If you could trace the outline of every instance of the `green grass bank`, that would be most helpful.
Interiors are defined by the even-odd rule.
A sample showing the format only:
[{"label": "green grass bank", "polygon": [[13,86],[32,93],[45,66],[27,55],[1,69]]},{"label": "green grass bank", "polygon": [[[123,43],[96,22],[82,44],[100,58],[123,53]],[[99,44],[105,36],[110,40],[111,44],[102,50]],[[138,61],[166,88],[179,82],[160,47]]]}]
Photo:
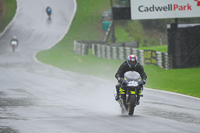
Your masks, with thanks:
[{"label": "green grass bank", "polygon": [[[78,8],[74,19],[69,31],[63,39],[63,40],[50,49],[48,50],[39,52],[36,56],[39,61],[58,67],[64,70],[88,74],[96,76],[110,80],[115,80],[114,76],[119,66],[123,62],[122,60],[104,59],[97,57],[92,55],[92,50],[89,51],[89,55],[85,56],[80,56],[73,53],[73,40],[102,40],[105,34],[102,30],[101,20],[103,12],[110,8],[110,2],[107,0],[77,0]],[[200,85],[199,81],[200,77],[200,68],[181,69],[165,70],[159,67],[151,65],[145,65],[144,67],[146,72],[148,76],[147,83],[146,87],[157,89],[170,91],[184,94],[197,97],[200,97],[200,89],[199,85]],[[116,32],[116,36],[121,38],[122,40],[129,37],[124,32],[122,27],[117,27],[116,31],[122,31],[120,32]],[[160,49],[165,52],[168,46],[162,46],[165,47]],[[115,88],[114,87],[109,89]]]},{"label": "green grass bank", "polygon": [[2,0],[1,3],[2,4],[1,7],[1,11],[0,15],[1,13],[0,17],[1,15],[0,22],[0,33],[3,32],[3,31],[5,28],[10,22],[13,18],[16,12],[17,4],[16,5],[16,0]]}]

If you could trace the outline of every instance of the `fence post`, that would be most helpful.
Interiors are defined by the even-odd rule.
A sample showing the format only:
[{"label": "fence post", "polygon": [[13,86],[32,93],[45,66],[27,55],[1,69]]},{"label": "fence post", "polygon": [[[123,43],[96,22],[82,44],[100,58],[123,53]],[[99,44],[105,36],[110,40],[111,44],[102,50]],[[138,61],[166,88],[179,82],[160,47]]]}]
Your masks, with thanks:
[{"label": "fence post", "polygon": [[112,50],[111,52],[111,46],[106,46],[106,57],[107,59],[111,59],[112,58],[111,54]]},{"label": "fence post", "polygon": [[166,53],[163,53],[164,56],[163,59],[164,64],[163,62],[164,66],[163,65],[164,69],[167,69],[165,70],[169,69],[170,63],[169,65],[168,57],[168,53],[164,52]]},{"label": "fence post", "polygon": [[102,52],[101,56],[102,58],[106,58],[106,49],[105,45],[101,45],[101,52],[102,50],[101,54]]},{"label": "fence post", "polygon": [[144,65],[144,50],[139,50],[139,57],[138,58],[141,65]]},{"label": "fence post", "polygon": [[156,54],[157,61],[157,65],[162,68],[163,67],[162,64],[162,53],[157,51]]},{"label": "fence post", "polygon": [[92,47],[93,55],[97,56],[97,52],[96,45],[94,44],[92,44]]},{"label": "fence post", "polygon": [[124,60],[125,59],[124,56],[125,52],[124,47],[119,47],[119,58],[120,60]]},{"label": "fence post", "polygon": [[77,48],[77,52],[80,56],[81,52],[81,43],[78,43]]},{"label": "fence post", "polygon": [[112,49],[112,58],[114,59],[118,59],[118,47],[111,47]]},{"label": "fence post", "polygon": [[99,44],[97,44],[97,56],[100,57],[101,57],[101,45]]},{"label": "fence post", "polygon": [[74,51],[75,53],[80,55],[80,45],[82,44],[78,43],[80,42],[74,41]]},{"label": "fence post", "polygon": [[77,54],[77,43],[75,39],[74,42],[74,48],[73,48],[75,53]]},{"label": "fence post", "polygon": [[88,55],[88,45],[86,44],[82,44],[82,54],[80,55]]}]

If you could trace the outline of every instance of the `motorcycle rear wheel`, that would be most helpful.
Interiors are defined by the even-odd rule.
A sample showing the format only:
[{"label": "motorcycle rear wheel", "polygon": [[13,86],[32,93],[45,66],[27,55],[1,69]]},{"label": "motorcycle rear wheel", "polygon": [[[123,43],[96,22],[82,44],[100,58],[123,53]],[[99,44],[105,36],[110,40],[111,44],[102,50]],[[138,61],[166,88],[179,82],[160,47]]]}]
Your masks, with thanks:
[{"label": "motorcycle rear wheel", "polygon": [[14,45],[12,45],[12,49],[14,53],[15,52],[16,46]]},{"label": "motorcycle rear wheel", "polygon": [[136,96],[134,95],[130,95],[128,106],[128,115],[132,116],[134,113],[135,106],[136,102]]}]

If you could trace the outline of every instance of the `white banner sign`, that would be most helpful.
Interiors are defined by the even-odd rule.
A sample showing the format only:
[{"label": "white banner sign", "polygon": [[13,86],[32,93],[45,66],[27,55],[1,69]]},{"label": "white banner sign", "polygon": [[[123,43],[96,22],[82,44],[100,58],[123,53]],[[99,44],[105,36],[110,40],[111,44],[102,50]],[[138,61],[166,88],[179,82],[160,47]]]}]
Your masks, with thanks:
[{"label": "white banner sign", "polygon": [[200,17],[200,0],[131,0],[131,18],[132,20],[141,19],[157,19],[174,18],[179,18],[196,17]]}]

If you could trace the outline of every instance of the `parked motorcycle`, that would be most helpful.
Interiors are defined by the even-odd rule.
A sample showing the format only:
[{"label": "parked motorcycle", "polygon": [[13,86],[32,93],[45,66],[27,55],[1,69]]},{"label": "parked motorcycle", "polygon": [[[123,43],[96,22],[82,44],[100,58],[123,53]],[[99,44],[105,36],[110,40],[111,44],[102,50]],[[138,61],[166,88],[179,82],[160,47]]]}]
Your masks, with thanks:
[{"label": "parked motorcycle", "polygon": [[130,116],[134,114],[135,107],[138,105],[139,105],[139,98],[143,96],[141,94],[143,87],[143,82],[141,77],[139,73],[135,71],[129,71],[124,74],[124,77],[121,88],[119,90],[119,98],[118,102],[119,102],[121,108],[121,112],[122,114],[126,114],[126,112],[128,112],[128,116],[129,114]]}]

